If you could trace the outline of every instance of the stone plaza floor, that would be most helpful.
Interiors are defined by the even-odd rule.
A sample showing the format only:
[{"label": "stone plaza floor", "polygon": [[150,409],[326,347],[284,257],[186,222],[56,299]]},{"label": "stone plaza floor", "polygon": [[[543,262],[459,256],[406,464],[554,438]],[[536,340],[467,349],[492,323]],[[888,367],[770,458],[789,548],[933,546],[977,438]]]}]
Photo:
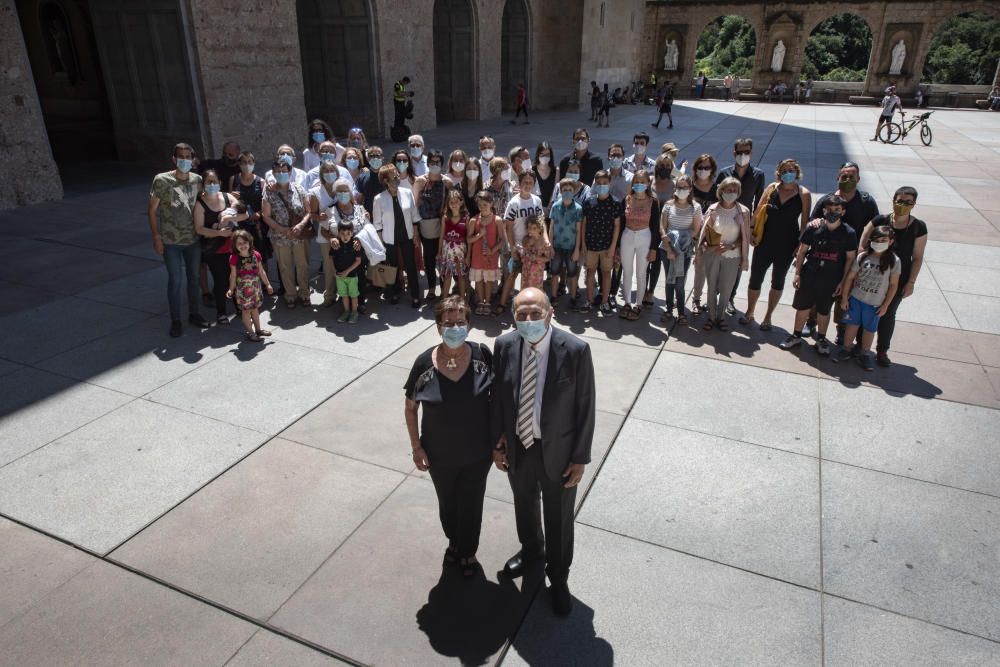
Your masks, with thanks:
[{"label": "stone plaza floor", "polygon": [[[556,619],[539,577],[511,582],[495,574],[517,547],[509,485],[498,471],[490,472],[480,555],[487,577],[469,584],[439,566],[444,543],[430,480],[412,466],[403,419],[402,385],[417,354],[437,341],[430,311],[378,303],[358,326],[336,324],[336,310],[264,312],[274,337],[264,345],[243,342],[240,323],[168,338],[164,267],[152,250],[144,209],[154,166],[80,165],[65,200],[0,214],[0,665],[314,665],[332,664],[679,665],[1000,665],[1000,177],[1000,114],[959,110],[935,112],[933,146],[870,143],[876,109],[681,101],[675,105],[675,130],[652,130],[653,107],[613,108],[610,129],[595,129],[585,113],[533,113],[531,124],[459,123],[425,133],[427,147],[476,149],[479,135],[492,132],[500,150],[548,138],[559,156],[568,150],[573,127],[590,126],[595,153],[642,130],[680,147],[682,160],[710,151],[728,164],[735,136],[753,137],[756,163],[770,175],[780,158],[797,157],[810,190],[827,192],[845,158],[860,163],[862,185],[886,211],[895,187],[913,184],[921,193],[914,214],[928,223],[930,241],[916,290],[900,309],[890,368],[870,373],[818,357],[810,345],[789,353],[776,347],[791,327],[790,288],[777,310],[774,331],[701,332],[699,319],[665,332],[656,312],[637,322],[557,311],[556,324],[586,338],[592,347],[597,375],[598,427],[578,506],[571,618]],[[510,327],[509,319],[474,319],[474,338],[487,341]]]}]

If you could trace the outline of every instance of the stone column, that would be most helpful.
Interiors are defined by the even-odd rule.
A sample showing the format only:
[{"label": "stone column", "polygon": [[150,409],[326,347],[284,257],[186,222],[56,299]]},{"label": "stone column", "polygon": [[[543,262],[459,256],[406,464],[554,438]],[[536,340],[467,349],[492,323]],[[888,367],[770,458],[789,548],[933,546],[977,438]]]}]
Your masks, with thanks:
[{"label": "stone column", "polygon": [[61,180],[51,150],[14,0],[0,0],[0,152],[5,158],[0,163],[0,209],[10,208],[61,199],[63,195]]},{"label": "stone column", "polygon": [[502,16],[506,0],[479,0],[476,4],[477,36],[476,50],[477,54],[476,80],[477,114],[478,120],[491,120],[500,118],[502,112],[501,95],[501,64]]},{"label": "stone column", "polygon": [[[393,83],[404,76],[409,76],[412,82],[408,89],[413,91],[414,117],[406,123],[414,133],[437,126],[435,103],[433,32],[434,0],[409,0],[403,4],[389,0],[373,0],[376,40],[377,45],[376,66],[381,87],[379,91],[382,100],[384,133],[387,138],[394,119]],[[497,53],[497,67],[500,58]]]}]

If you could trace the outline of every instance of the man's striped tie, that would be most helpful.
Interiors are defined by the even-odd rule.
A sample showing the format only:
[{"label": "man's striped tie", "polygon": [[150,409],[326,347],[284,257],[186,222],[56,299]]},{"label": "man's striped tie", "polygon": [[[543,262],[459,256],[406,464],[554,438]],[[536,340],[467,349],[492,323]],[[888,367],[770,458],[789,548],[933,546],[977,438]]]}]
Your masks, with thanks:
[{"label": "man's striped tie", "polygon": [[529,447],[534,443],[533,428],[533,418],[537,380],[537,353],[530,349],[522,374],[519,409],[518,413],[517,432],[525,449]]}]

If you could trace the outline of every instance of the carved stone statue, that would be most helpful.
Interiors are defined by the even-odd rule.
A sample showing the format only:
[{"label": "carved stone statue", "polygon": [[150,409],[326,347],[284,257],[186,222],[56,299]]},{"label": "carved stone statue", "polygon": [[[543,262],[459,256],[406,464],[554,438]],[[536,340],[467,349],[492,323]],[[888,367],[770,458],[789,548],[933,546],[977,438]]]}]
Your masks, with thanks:
[{"label": "carved stone statue", "polygon": [[667,71],[673,71],[677,70],[678,64],[678,47],[675,40],[671,39],[666,42],[666,48],[664,58],[664,69]]},{"label": "carved stone statue", "polygon": [[891,62],[889,70],[889,75],[900,75],[906,55],[906,48],[904,40],[900,39],[892,49],[891,56]]},{"label": "carved stone statue", "polygon": [[774,47],[771,63],[771,70],[774,72],[781,72],[786,51],[786,47],[780,38]]}]

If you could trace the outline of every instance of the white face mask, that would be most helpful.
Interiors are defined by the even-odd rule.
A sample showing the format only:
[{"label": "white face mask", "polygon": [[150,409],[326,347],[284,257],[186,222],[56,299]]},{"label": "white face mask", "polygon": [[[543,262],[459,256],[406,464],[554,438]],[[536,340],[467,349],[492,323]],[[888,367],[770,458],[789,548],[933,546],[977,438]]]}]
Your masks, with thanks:
[{"label": "white face mask", "polygon": [[749,164],[750,160],[750,155],[738,155],[735,159],[735,163],[739,166],[745,166]]},{"label": "white face mask", "polygon": [[698,169],[696,172],[697,177],[703,180],[708,179],[711,175],[711,169]]},{"label": "white face mask", "polygon": [[491,160],[494,156],[495,152],[494,149],[489,148],[487,149],[482,149],[481,154],[482,158],[486,160]]},{"label": "white face mask", "polygon": [[739,194],[732,192],[727,192],[722,194],[722,198],[724,202],[729,203],[734,203],[738,198]]},{"label": "white face mask", "polygon": [[873,241],[871,244],[871,248],[873,252],[880,253],[884,252],[890,247],[890,242],[888,241],[877,242]]},{"label": "white face mask", "polygon": [[465,173],[466,177],[471,181],[475,181],[479,175],[479,170],[466,170]]},{"label": "white face mask", "polygon": [[589,142],[583,139],[576,141],[575,146],[577,150],[582,151],[588,150]]},{"label": "white face mask", "polygon": [[681,200],[685,200],[690,194],[690,189],[676,189],[675,192],[676,197]]},{"label": "white face mask", "polygon": [[531,169],[532,165],[532,164],[530,159],[526,159],[522,160],[522,171],[527,171]]},{"label": "white face mask", "polygon": [[511,170],[509,169],[505,169],[501,171],[500,176],[502,180],[509,180],[511,176]]},{"label": "white face mask", "polygon": [[466,166],[464,162],[454,162],[452,166],[452,170],[456,173],[460,173],[464,170]]},{"label": "white face mask", "polygon": [[538,160],[540,165],[547,165],[551,162],[551,157],[547,155],[543,155],[538,158]]},{"label": "white face mask", "polygon": [[640,144],[633,144],[634,153],[637,155],[644,155],[647,149],[646,145]]}]

